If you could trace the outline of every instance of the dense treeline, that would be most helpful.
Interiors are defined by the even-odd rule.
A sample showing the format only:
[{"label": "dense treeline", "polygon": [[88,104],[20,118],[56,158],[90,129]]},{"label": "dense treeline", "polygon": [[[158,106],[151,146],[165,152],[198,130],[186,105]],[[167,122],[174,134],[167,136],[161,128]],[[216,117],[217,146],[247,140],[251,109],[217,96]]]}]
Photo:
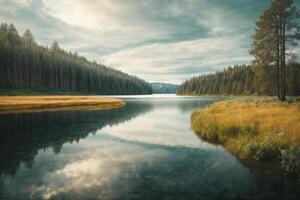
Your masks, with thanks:
[{"label": "dense treeline", "polygon": [[[277,95],[276,80],[276,70],[270,68],[269,70],[270,72],[266,78],[266,80],[273,80],[273,82],[269,81],[269,84],[264,84],[264,93],[261,92],[262,85],[257,84],[256,75],[254,68],[250,65],[236,65],[236,66],[227,68],[222,71],[217,72],[213,74],[200,75],[200,76],[191,78],[190,80],[185,81],[181,87],[178,91],[178,94],[183,95],[248,95],[252,94],[267,95]],[[287,66],[287,71],[286,75],[287,79],[286,84],[287,94],[292,96],[296,96],[300,95],[300,63],[293,63],[288,65]]]},{"label": "dense treeline", "polygon": [[300,27],[299,23],[300,17],[300,13],[295,6],[292,0],[272,0],[270,7],[263,12],[256,23],[255,33],[253,36],[252,46],[250,52],[254,57],[253,64],[256,75],[256,84],[259,85],[258,92],[264,94],[269,92],[269,87],[270,83],[274,88],[277,88],[277,94],[279,100],[286,101],[285,97],[288,92],[286,87],[288,75],[288,68],[286,65],[287,61],[297,55],[293,52],[293,48],[298,45],[297,41],[300,37]]},{"label": "dense treeline", "polygon": [[152,93],[151,85],[144,81],[136,77],[94,62],[90,62],[84,57],[80,56],[76,53],[68,52],[60,48],[57,42],[54,42],[50,48],[42,46],[37,44],[29,30],[26,31],[23,36],[20,36],[14,25],[10,24],[2,23],[0,27],[0,89],[4,90],[25,89],[40,91],[56,91],[77,92],[99,94],[147,94]]},{"label": "dense treeline", "polygon": [[227,68],[222,71],[217,72],[213,74],[204,74],[186,81],[184,83],[179,90],[178,93],[183,95],[186,94],[201,95],[210,94],[208,95],[215,94],[221,95],[226,94],[250,94],[254,92],[253,84],[254,77],[254,73],[251,68],[251,66],[245,65],[237,66]]},{"label": "dense treeline", "polygon": [[282,101],[286,100],[285,95],[296,96],[300,95],[300,63],[292,62],[296,57],[292,50],[299,43],[295,42],[300,39],[300,27],[299,23],[300,17],[300,13],[296,8],[292,0],[272,0],[270,7],[263,12],[256,24],[255,33],[253,36],[252,46],[249,53],[255,57],[251,66],[234,66],[217,73],[195,77],[185,82],[177,93],[184,95],[189,94],[197,95],[210,94],[226,95],[247,94],[268,95],[277,96]]}]

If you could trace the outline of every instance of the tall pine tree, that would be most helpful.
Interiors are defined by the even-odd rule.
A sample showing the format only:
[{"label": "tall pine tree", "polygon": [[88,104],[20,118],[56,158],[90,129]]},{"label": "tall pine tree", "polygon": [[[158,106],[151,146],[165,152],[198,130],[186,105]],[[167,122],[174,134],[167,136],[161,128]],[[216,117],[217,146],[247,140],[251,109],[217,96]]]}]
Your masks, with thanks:
[{"label": "tall pine tree", "polygon": [[274,88],[277,86],[277,93],[278,97],[281,101],[285,101],[286,93],[286,55],[291,52],[289,48],[293,48],[297,43],[295,43],[295,39],[299,39],[300,31],[299,25],[296,23],[300,16],[293,3],[293,0],[273,0],[270,8],[264,11],[256,24],[256,32],[253,38],[252,48],[251,48],[250,52],[254,57],[253,65],[255,70],[256,90],[261,94],[274,94],[275,92]]}]

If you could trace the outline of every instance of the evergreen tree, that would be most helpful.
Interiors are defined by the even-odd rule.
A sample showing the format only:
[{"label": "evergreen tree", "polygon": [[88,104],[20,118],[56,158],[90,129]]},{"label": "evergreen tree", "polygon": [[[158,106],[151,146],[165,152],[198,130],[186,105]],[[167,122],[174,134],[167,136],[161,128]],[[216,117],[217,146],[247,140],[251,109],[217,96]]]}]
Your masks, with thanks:
[{"label": "evergreen tree", "polygon": [[5,23],[0,24],[0,90],[27,89],[41,91],[55,91],[77,92],[95,94],[148,94],[152,93],[152,89],[149,83],[136,77],[94,62],[90,62],[86,58],[75,53],[65,51],[59,46],[58,42],[54,42],[50,48],[41,46],[36,43],[33,36],[28,29],[21,38],[13,24],[8,25]]},{"label": "evergreen tree", "polygon": [[31,31],[27,29],[24,33],[22,38],[26,46],[30,46],[36,43],[35,42],[35,41],[33,36],[31,32],[29,32]]},{"label": "evergreen tree", "polygon": [[271,6],[271,7],[263,12],[256,24],[256,32],[253,38],[252,49],[251,47],[250,53],[254,56],[255,60],[253,61],[254,69],[255,69],[256,89],[259,94],[265,94],[274,95],[276,91],[269,88],[275,87],[274,82],[277,86],[277,95],[280,100],[285,101],[286,91],[286,66],[287,44],[291,47],[293,47],[298,43],[294,43],[295,39],[299,39],[300,30],[296,20],[300,17],[298,12],[293,4],[293,0],[273,0]]},{"label": "evergreen tree", "polygon": [[[253,66],[247,65],[237,65],[212,74],[202,75],[190,79],[184,82],[179,89],[177,93],[181,95],[246,95],[257,94],[268,95],[268,93],[261,93],[261,91],[257,91],[256,85],[254,84],[257,80],[255,70],[256,70]],[[300,95],[300,64],[295,62],[287,65],[287,94],[291,96],[296,96]],[[271,91],[274,86],[270,85],[270,88],[266,88],[266,91]]]}]

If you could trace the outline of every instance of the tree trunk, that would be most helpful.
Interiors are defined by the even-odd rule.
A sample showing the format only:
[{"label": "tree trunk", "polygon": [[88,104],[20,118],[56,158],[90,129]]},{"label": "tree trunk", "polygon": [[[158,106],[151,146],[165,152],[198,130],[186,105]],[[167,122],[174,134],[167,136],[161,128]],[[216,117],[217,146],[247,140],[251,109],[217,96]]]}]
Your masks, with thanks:
[{"label": "tree trunk", "polygon": [[285,18],[283,15],[283,20],[282,24],[283,22],[282,31],[282,75],[281,73],[282,77],[282,101],[285,101],[286,100],[286,96],[285,79],[285,68],[286,64],[285,57],[285,29],[286,27]]},{"label": "tree trunk", "polygon": [[279,25],[278,23],[276,27],[276,31],[277,37],[276,35],[277,42],[276,46],[277,46],[276,52],[277,56],[276,60],[277,68],[277,91],[278,99],[281,99],[281,75],[280,70],[281,72],[280,63],[280,36]]}]

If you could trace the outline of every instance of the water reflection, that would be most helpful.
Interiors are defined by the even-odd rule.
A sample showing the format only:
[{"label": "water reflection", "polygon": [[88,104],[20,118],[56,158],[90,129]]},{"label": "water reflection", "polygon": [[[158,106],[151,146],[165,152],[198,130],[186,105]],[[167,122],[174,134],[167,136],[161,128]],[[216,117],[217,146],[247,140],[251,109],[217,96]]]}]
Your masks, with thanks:
[{"label": "water reflection", "polygon": [[130,98],[126,98],[124,99],[128,102],[146,102],[151,104],[157,109],[163,109],[167,110],[170,109],[175,108],[183,113],[189,113],[189,114],[196,108],[198,108],[206,106],[214,102],[229,98],[230,97],[209,96],[205,97],[201,97],[201,99],[194,97],[179,97],[171,95],[165,95],[167,96],[161,95],[159,95],[155,96],[155,94],[153,98],[140,98],[136,99]]},{"label": "water reflection", "polygon": [[74,111],[54,113],[41,113],[14,115],[10,115],[0,118],[1,128],[1,159],[8,162],[1,162],[0,198],[6,199],[205,199],[299,199],[299,184],[283,174],[260,166],[254,166],[241,162],[221,148],[201,141],[190,129],[190,114],[193,109],[206,105],[219,99],[208,98],[134,99],[126,99],[127,105],[123,109],[107,111]]},{"label": "water reflection", "polygon": [[16,114],[0,115],[0,156],[6,162],[1,162],[0,167],[0,174],[10,175],[14,175],[22,161],[26,167],[31,168],[35,157],[40,149],[52,148],[54,153],[59,153],[64,143],[68,142],[71,143],[76,142],[78,143],[80,139],[86,138],[90,133],[95,134],[96,131],[106,126],[112,126],[122,122],[129,121],[135,117],[151,110],[151,104],[140,102],[133,104],[130,103],[125,107],[119,109],[96,111],[72,111],[56,112],[34,113],[22,113]]}]

